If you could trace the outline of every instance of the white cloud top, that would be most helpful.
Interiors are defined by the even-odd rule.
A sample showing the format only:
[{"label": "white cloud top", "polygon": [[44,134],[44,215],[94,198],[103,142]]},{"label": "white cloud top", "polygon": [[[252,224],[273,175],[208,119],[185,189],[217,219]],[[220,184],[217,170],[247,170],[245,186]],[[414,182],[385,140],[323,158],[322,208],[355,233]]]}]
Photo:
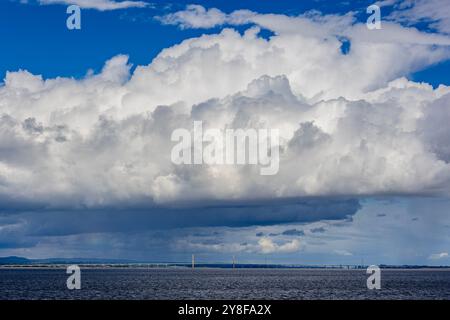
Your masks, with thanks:
[{"label": "white cloud top", "polygon": [[[293,17],[240,12],[240,17],[252,17],[251,22],[276,33],[268,40],[258,37],[259,27],[250,28],[242,35],[231,29],[224,29],[221,33],[185,40],[180,44],[163,50],[149,66],[138,66],[132,75],[125,55],[120,55],[108,61],[101,73],[80,80],[65,78],[43,79],[26,71],[9,72],[0,88],[0,198],[9,203],[38,203],[48,207],[70,206],[78,208],[142,202],[165,204],[178,201],[268,199],[308,196],[393,194],[449,194],[450,178],[449,122],[450,118],[450,88],[445,86],[433,89],[430,85],[408,81],[404,77],[415,71],[450,58],[450,37],[425,33],[391,23],[384,24],[382,30],[370,31],[347,16],[309,16]],[[171,161],[171,132],[178,128],[192,128],[193,120],[201,120],[210,128],[264,128],[279,129],[281,134],[280,171],[276,176],[264,177],[253,166],[176,166]],[[210,17],[202,20],[209,26],[223,23],[219,11],[194,8],[188,10]],[[341,36],[349,39],[351,47],[349,54],[341,53]],[[191,19],[190,26],[200,26]]]}]

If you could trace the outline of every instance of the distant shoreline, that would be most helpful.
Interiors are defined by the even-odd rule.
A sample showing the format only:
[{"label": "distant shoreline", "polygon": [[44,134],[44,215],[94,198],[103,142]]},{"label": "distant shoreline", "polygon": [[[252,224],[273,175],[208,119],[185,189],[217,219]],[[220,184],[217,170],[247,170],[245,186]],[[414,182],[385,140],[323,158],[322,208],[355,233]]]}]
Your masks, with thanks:
[{"label": "distant shoreline", "polygon": [[[65,269],[70,265],[76,264],[81,267],[79,268],[104,270],[113,269],[117,269],[166,270],[192,270],[191,266],[186,264],[102,264],[70,263],[65,263],[63,264],[40,264],[18,265],[0,265],[0,270],[15,269],[31,270],[40,269]],[[228,269],[232,270],[267,269],[298,270],[333,270],[352,271],[359,270],[363,271],[369,266],[310,266],[306,265],[302,266],[268,265],[262,265],[248,264],[236,265],[234,269],[231,265],[209,264],[203,264],[201,265],[196,265],[194,270],[199,269]],[[435,271],[439,270],[450,271],[450,266],[396,266],[380,265],[380,268],[386,270],[420,270],[425,271],[430,270]]]},{"label": "distant shoreline", "polygon": [[[66,268],[70,265],[77,265],[84,268],[101,269],[124,269],[128,268],[143,269],[192,269],[192,262],[146,262],[129,260],[113,259],[66,258],[30,259],[22,257],[11,256],[9,257],[0,257],[0,269],[10,268],[11,269],[43,269]],[[366,270],[369,265],[363,264],[297,264],[293,263],[289,264],[277,263],[240,263],[216,262],[214,263],[195,263],[195,268],[224,269],[319,269]],[[434,269],[450,269],[450,266],[409,265],[397,265],[379,264],[378,266],[383,269]]]}]

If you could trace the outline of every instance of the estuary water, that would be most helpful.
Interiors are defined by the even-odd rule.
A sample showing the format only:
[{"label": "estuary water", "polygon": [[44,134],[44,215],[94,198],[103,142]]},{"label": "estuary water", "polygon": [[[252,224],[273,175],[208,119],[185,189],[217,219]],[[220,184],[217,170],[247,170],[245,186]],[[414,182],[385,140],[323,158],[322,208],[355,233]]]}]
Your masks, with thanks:
[{"label": "estuary water", "polygon": [[366,285],[367,275],[364,270],[318,269],[197,269],[168,268],[158,269],[132,268],[81,269],[81,290],[68,290],[66,285],[67,275],[65,269],[14,269],[0,268],[0,299],[151,299],[325,299],[450,299],[450,269],[434,269],[404,270],[382,269],[381,274],[381,290],[369,290]]}]

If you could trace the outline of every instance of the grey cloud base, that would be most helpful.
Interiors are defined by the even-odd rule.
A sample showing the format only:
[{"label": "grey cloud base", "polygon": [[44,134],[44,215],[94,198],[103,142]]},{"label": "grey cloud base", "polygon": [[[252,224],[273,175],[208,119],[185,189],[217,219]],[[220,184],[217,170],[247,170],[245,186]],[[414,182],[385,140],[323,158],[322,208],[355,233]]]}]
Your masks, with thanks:
[{"label": "grey cloud base", "polygon": [[[104,208],[100,210],[49,210],[22,212],[11,212],[0,217],[2,224],[16,226],[16,232],[24,236],[61,236],[86,233],[133,232],[140,232],[148,230],[158,230],[201,227],[232,227],[267,226],[279,224],[305,223],[321,220],[338,220],[347,219],[354,215],[360,207],[359,201],[355,199],[330,199],[319,199],[287,200],[274,203],[224,203],[202,207],[165,208],[161,207],[130,209]],[[7,241],[1,244],[6,245]]]}]

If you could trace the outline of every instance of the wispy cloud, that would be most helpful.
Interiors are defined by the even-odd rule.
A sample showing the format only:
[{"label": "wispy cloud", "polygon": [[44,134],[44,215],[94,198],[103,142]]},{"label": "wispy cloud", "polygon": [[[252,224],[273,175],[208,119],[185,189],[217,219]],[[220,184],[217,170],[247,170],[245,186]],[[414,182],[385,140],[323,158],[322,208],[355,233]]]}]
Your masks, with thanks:
[{"label": "wispy cloud", "polygon": [[442,33],[450,34],[450,1],[446,0],[386,0],[377,2],[376,4],[383,7],[393,7],[394,11],[386,18],[388,19],[400,22],[407,25],[413,25],[419,23],[428,23],[430,27]]},{"label": "wispy cloud", "polygon": [[347,256],[351,256],[354,255],[350,252],[346,250],[334,250],[334,253],[338,255]]},{"label": "wispy cloud", "polygon": [[133,8],[141,8],[151,6],[151,4],[143,1],[125,1],[103,0],[39,0],[40,5],[66,4],[64,5],[77,5],[85,9],[93,9],[101,11],[106,11],[122,9]]},{"label": "wispy cloud", "polygon": [[252,18],[259,15],[258,14],[249,10],[236,10],[229,14],[227,14],[216,8],[212,8],[208,9],[200,5],[187,5],[185,9],[162,16],[156,17],[161,23],[168,25],[177,25],[182,29],[212,28],[226,24],[235,25],[245,24],[251,22]]},{"label": "wispy cloud", "polygon": [[310,229],[310,232],[313,233],[323,233],[327,230],[325,228],[321,227],[316,227],[318,228],[314,228]]},{"label": "wispy cloud", "polygon": [[291,236],[304,236],[304,232],[301,230],[293,229],[289,229],[284,231],[283,230],[282,235]]},{"label": "wispy cloud", "polygon": [[269,238],[267,237],[263,237],[265,238],[261,238],[258,242],[258,248],[261,253],[265,254],[279,252],[285,252],[285,253],[298,251],[300,248],[300,241],[296,239],[292,240],[291,242],[287,242],[282,244],[278,244],[274,242]]},{"label": "wispy cloud", "polygon": [[443,252],[439,253],[431,254],[429,257],[430,260],[439,260],[444,259],[449,257],[447,256],[449,256],[447,252]]}]

